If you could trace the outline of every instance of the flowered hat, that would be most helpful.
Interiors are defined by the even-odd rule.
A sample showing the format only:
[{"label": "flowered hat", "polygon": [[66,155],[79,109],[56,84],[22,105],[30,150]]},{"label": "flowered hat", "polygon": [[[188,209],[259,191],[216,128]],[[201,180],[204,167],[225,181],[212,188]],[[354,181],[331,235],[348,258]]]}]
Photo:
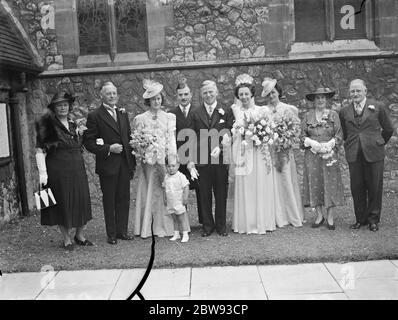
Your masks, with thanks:
[{"label": "flowered hat", "polygon": [[145,79],[143,82],[143,87],[146,91],[144,92],[143,97],[145,99],[149,99],[159,94],[163,89],[163,85],[155,81],[149,80],[150,79]]},{"label": "flowered hat", "polygon": [[271,91],[275,88],[277,81],[276,79],[268,78],[264,78],[264,81],[262,82],[263,90],[261,96],[264,97],[268,96]]},{"label": "flowered hat", "polygon": [[54,110],[55,105],[58,103],[66,101],[70,104],[74,103],[75,97],[68,93],[64,91],[62,91],[57,93],[53,96],[53,97],[48,107],[50,110]]},{"label": "flowered hat", "polygon": [[308,100],[313,101],[314,101],[316,95],[325,95],[327,99],[328,99],[332,98],[335,94],[335,91],[331,91],[329,88],[321,87],[319,88],[317,88],[315,92],[307,94],[306,97]]},{"label": "flowered hat", "polygon": [[243,74],[242,74],[237,77],[235,82],[236,86],[238,86],[242,84],[253,84],[254,79],[249,75],[245,73]]}]

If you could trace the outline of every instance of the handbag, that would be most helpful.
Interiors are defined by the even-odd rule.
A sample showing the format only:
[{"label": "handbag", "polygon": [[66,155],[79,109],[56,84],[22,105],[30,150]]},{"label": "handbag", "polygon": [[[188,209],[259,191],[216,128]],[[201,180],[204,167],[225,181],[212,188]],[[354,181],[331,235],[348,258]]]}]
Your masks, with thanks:
[{"label": "handbag", "polygon": [[39,186],[39,191],[38,191],[34,193],[36,204],[37,209],[40,210],[56,205],[57,203],[53,194],[50,188],[46,188],[42,189]]}]

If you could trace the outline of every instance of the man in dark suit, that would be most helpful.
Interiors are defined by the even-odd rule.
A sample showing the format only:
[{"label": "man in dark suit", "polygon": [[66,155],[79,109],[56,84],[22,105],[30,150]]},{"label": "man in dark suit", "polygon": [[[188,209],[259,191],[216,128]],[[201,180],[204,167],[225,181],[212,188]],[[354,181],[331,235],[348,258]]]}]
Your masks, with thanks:
[{"label": "man in dark suit", "polygon": [[202,224],[202,221],[200,213],[201,211],[200,192],[199,187],[196,180],[192,180],[188,169],[187,165],[189,158],[189,149],[181,148],[182,146],[187,144],[189,139],[189,134],[186,134],[186,129],[190,130],[192,118],[193,109],[191,105],[192,94],[190,89],[186,83],[185,79],[179,83],[176,90],[177,92],[177,96],[178,106],[170,110],[170,112],[176,115],[176,128],[177,148],[178,152],[179,160],[181,164],[179,169],[187,178],[190,182],[190,190],[194,189],[196,193],[198,216],[199,223]]},{"label": "man in dark suit", "polygon": [[384,146],[389,140],[393,133],[392,123],[386,110],[382,104],[374,100],[366,98],[367,89],[364,81],[360,79],[356,79],[351,82],[349,92],[352,102],[341,110],[340,115],[340,119],[345,141],[344,145],[346,158],[349,165],[350,178],[351,182],[351,192],[353,197],[356,222],[349,228],[354,229],[358,229],[363,225],[369,225],[370,231],[377,231],[381,212],[383,189],[383,181],[384,161],[385,153]]},{"label": "man in dark suit", "polygon": [[101,189],[103,194],[103,202],[106,230],[109,244],[117,244],[117,239],[130,240],[134,238],[127,234],[130,198],[130,180],[133,176],[136,164],[129,143],[131,132],[128,116],[125,109],[116,107],[118,99],[116,87],[110,82],[106,82],[103,86],[101,90],[102,103],[100,107],[88,114],[87,123],[87,129],[84,134],[84,144],[88,151],[93,152],[96,156],[96,172],[99,176]]},{"label": "man in dark suit", "polygon": [[[228,142],[234,118],[231,108],[226,108],[217,102],[218,89],[214,81],[207,80],[203,82],[200,90],[202,99],[205,100],[203,104],[194,109],[192,116],[191,129],[195,131],[196,135],[196,146],[192,146],[192,161],[187,165],[192,178],[198,178],[200,194],[201,210],[200,214],[203,227],[202,236],[207,237],[215,230],[222,236],[227,236],[226,223],[226,208],[228,185],[228,164],[224,162],[224,155],[222,149]],[[212,211],[212,196],[213,192],[215,199],[215,220],[214,222]]]}]

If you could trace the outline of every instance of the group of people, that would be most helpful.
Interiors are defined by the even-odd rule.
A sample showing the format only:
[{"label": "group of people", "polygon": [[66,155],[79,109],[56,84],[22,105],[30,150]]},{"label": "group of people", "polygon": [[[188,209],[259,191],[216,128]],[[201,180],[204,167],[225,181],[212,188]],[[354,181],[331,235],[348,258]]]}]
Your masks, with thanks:
[{"label": "group of people", "polygon": [[[59,225],[64,239],[64,248],[73,250],[72,228],[76,228],[74,244],[85,246],[93,245],[84,235],[84,226],[92,217],[88,184],[81,150],[82,146],[96,155],[96,168],[103,196],[103,206],[108,244],[116,244],[118,240],[132,240],[133,236],[128,234],[128,225],[130,201],[130,181],[136,173],[138,180],[133,234],[145,238],[155,235],[161,237],[170,236],[172,240],[188,241],[190,229],[187,207],[189,189],[194,189],[196,193],[199,222],[202,226],[202,237],[208,237],[215,231],[221,236],[227,236],[226,215],[229,176],[234,177],[232,230],[237,233],[262,234],[287,225],[302,227],[304,220],[304,206],[315,208],[317,216],[311,227],[318,228],[325,222],[329,230],[334,230],[334,207],[344,204],[344,195],[339,163],[339,149],[343,143],[349,167],[356,222],[350,228],[357,229],[366,224],[370,230],[377,231],[380,219],[384,163],[384,147],[393,133],[392,123],[383,105],[366,97],[367,90],[364,81],[357,79],[351,82],[349,92],[352,102],[337,112],[329,108],[328,101],[335,93],[327,88],[319,88],[305,97],[315,105],[307,111],[301,123],[300,145],[305,151],[303,182],[303,193],[300,192],[293,150],[289,149],[281,156],[271,144],[264,148],[257,147],[254,140],[244,139],[232,129],[237,124],[264,115],[270,119],[286,115],[299,121],[297,108],[280,101],[282,89],[275,79],[266,78],[262,84],[262,96],[268,100],[267,106],[257,106],[254,101],[255,88],[251,76],[244,74],[236,78],[235,103],[231,106],[224,106],[217,100],[218,92],[216,82],[209,80],[204,81],[199,89],[203,104],[196,106],[191,105],[192,93],[186,82],[182,81],[176,89],[177,107],[167,111],[164,105],[163,84],[151,81],[145,82],[144,104],[149,110],[136,116],[131,126],[126,110],[117,106],[118,98],[116,87],[108,81],[101,89],[102,105],[88,114],[86,126],[67,121],[74,98],[64,92],[55,95],[48,107],[49,111],[37,122],[37,161],[41,184],[51,188],[57,203],[41,211],[42,225]],[[131,139],[136,132],[156,134],[155,161],[148,161],[137,152],[136,145]],[[215,201],[215,209],[213,215],[213,196]]]}]

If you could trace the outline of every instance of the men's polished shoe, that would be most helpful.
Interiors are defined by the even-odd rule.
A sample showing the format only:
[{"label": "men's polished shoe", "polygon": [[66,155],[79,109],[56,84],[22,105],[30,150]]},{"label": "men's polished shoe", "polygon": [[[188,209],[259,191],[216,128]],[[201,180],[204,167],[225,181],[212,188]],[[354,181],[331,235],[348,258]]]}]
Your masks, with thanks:
[{"label": "men's polished shoe", "polygon": [[134,240],[134,236],[129,235],[125,234],[127,235],[117,235],[117,239],[131,241],[129,240]]},{"label": "men's polished shoe", "polygon": [[335,226],[333,222],[333,224],[329,224],[327,221],[327,226],[328,230],[335,230]]},{"label": "men's polished shoe", "polygon": [[203,237],[207,237],[211,235],[211,232],[209,232],[203,231],[201,235]]},{"label": "men's polished shoe", "polygon": [[108,243],[113,245],[117,244],[117,240],[114,238],[108,237],[107,243],[108,241]]},{"label": "men's polished shoe", "polygon": [[228,234],[227,232],[222,232],[220,233],[221,232],[217,233],[221,236],[225,237],[229,235]]},{"label": "men's polished shoe", "polygon": [[361,228],[360,227],[363,225],[361,223],[357,222],[353,224],[350,226],[350,229],[356,230]]},{"label": "men's polished shoe", "polygon": [[376,223],[372,223],[370,224],[369,225],[369,230],[375,232],[379,230],[377,229],[379,229],[377,224]]},{"label": "men's polished shoe", "polygon": [[311,227],[314,228],[318,228],[319,227],[324,223],[325,219],[323,217],[322,220],[318,223],[314,222]]}]

